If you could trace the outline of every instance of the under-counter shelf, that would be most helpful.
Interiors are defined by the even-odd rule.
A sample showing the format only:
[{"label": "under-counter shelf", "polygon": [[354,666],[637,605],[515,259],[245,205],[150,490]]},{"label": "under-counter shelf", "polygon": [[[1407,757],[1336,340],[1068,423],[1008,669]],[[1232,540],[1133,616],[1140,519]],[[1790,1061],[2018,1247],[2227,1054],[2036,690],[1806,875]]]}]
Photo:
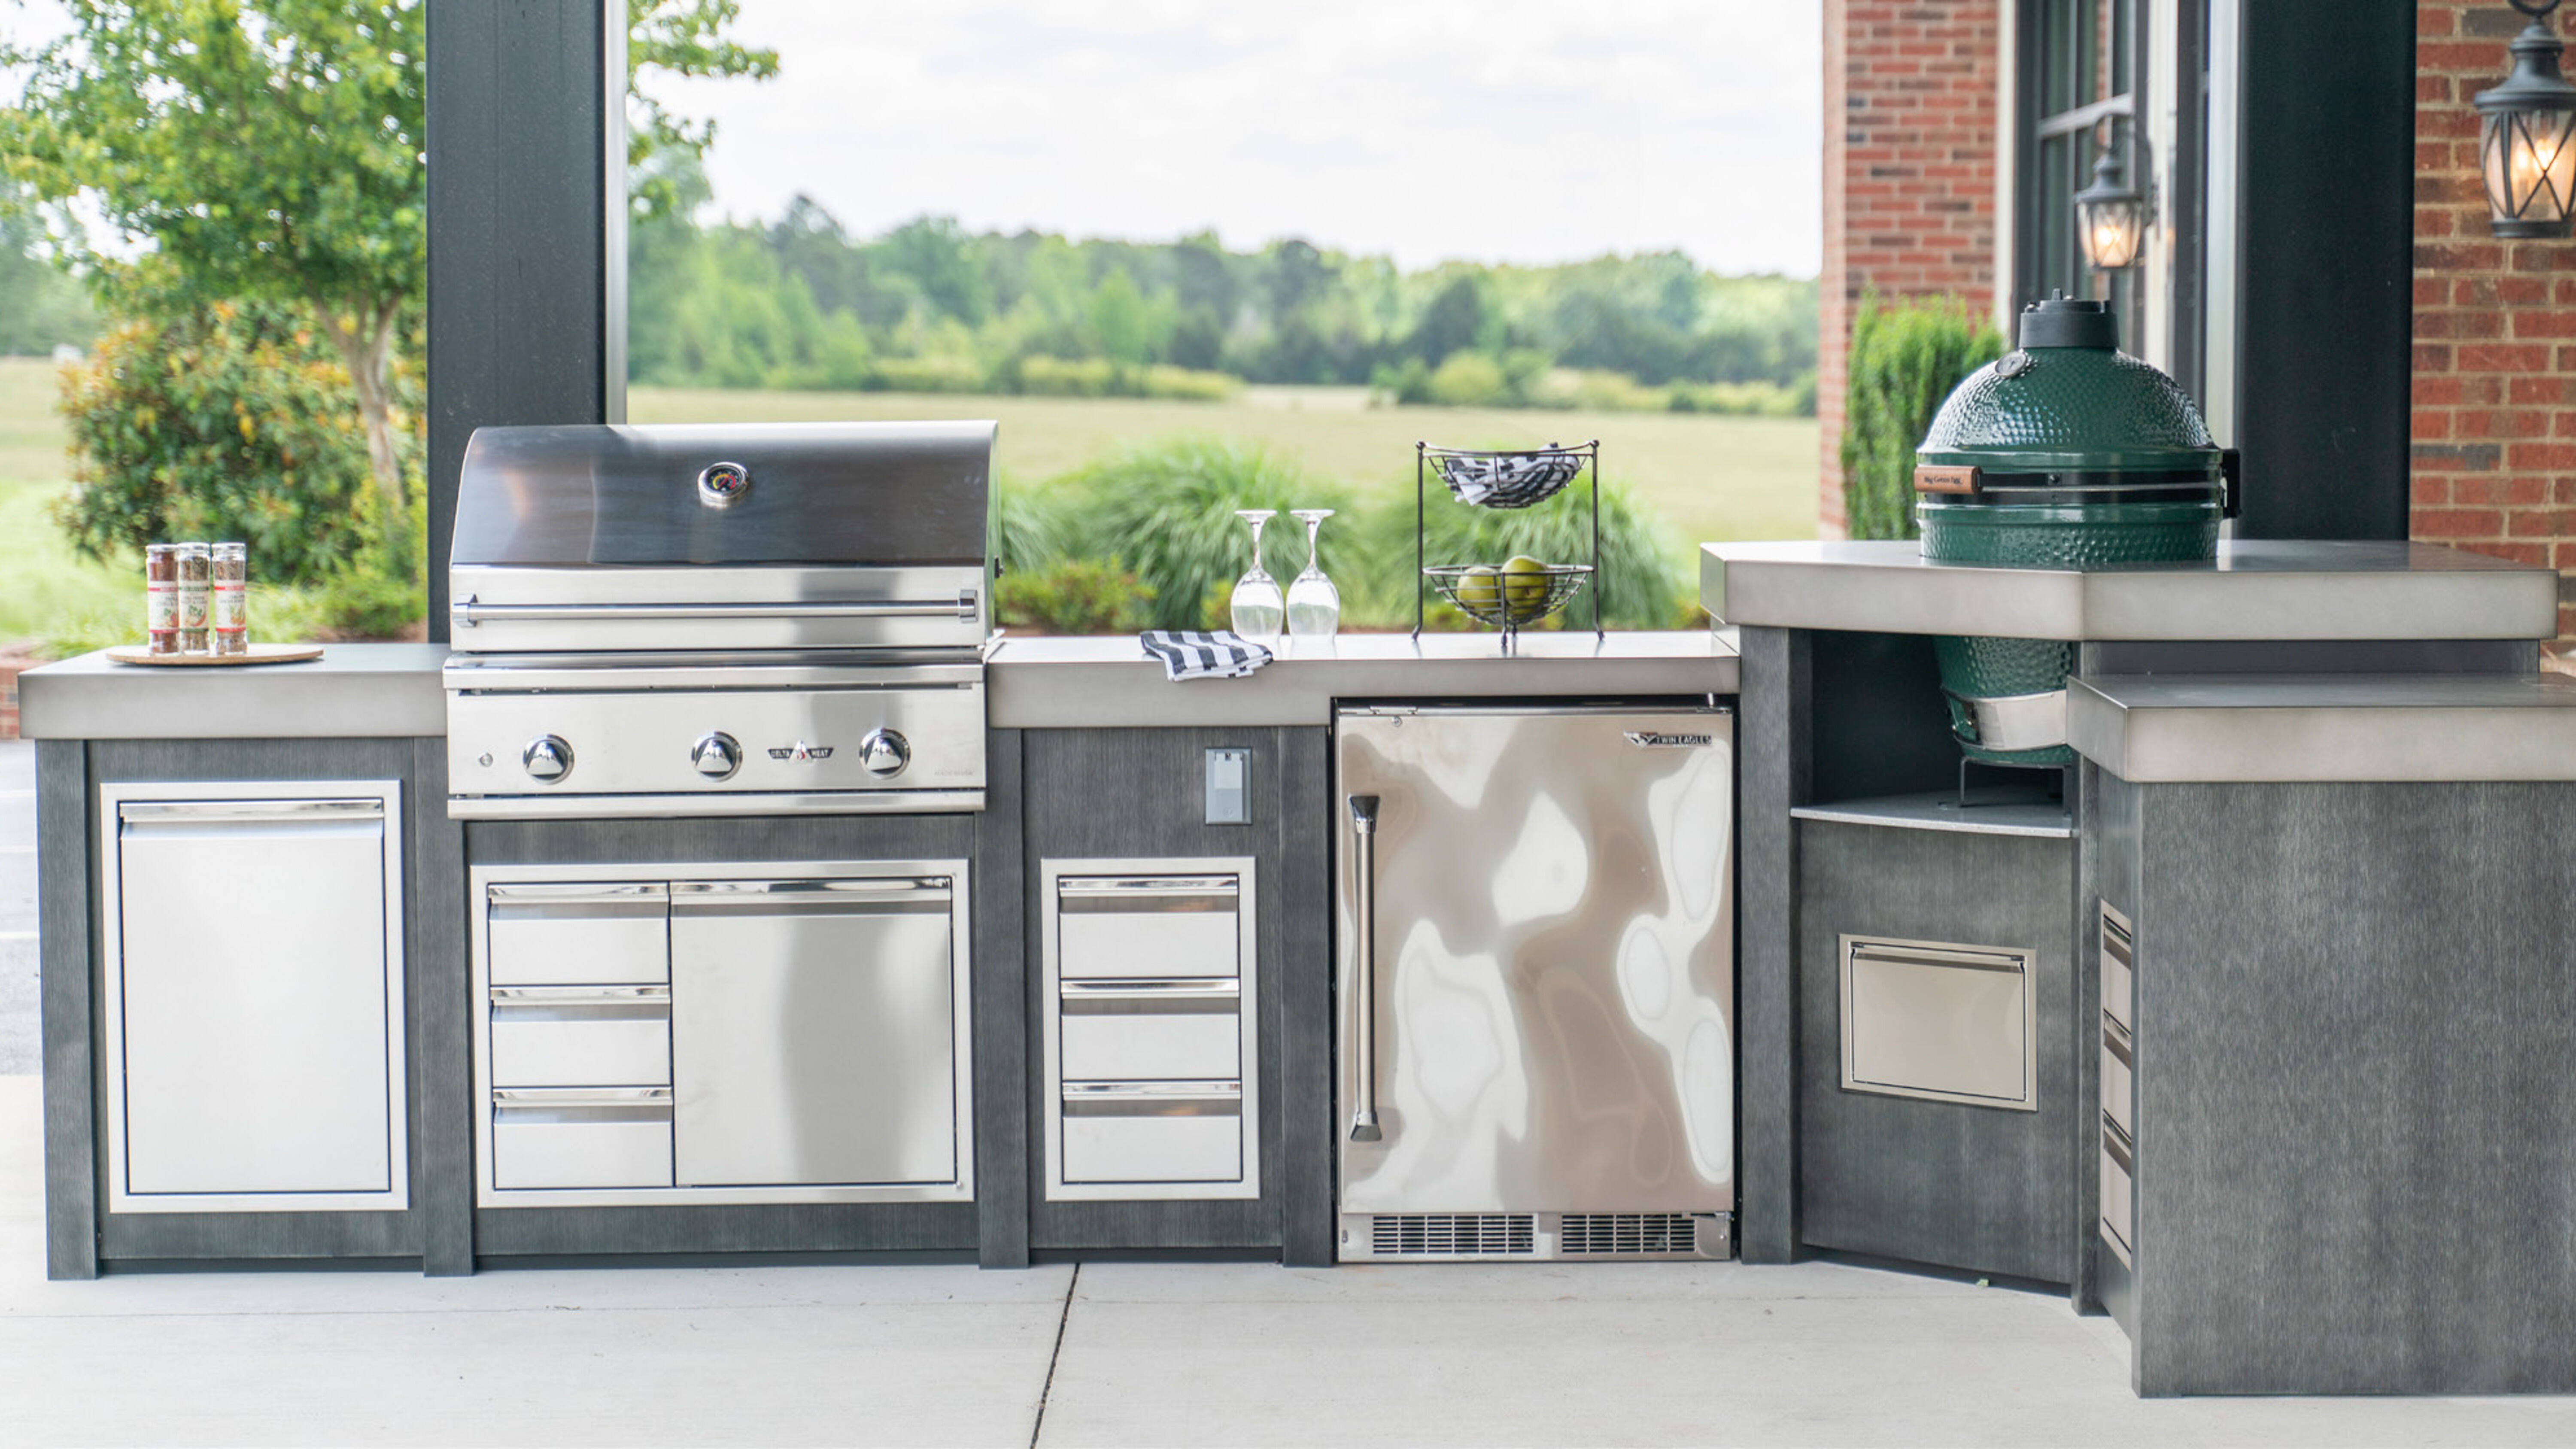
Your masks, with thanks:
[{"label": "under-counter shelf", "polygon": [[1895,828],[2015,836],[2071,839],[2074,833],[2073,819],[2061,801],[1996,803],[1960,807],[1955,791],[1934,791],[1791,807],[1792,818]]}]

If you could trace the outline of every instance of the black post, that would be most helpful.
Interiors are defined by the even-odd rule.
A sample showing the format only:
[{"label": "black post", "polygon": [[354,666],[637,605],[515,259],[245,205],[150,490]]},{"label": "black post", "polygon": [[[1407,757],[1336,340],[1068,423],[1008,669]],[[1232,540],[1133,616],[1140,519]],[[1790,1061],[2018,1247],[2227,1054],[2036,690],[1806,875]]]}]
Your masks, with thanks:
[{"label": "black post", "polygon": [[482,425],[622,421],[624,408],[624,144],[625,34],[620,0],[440,0],[427,15],[429,632],[433,640],[448,638],[446,570],[461,456],[473,430]]},{"label": "black post", "polygon": [[2244,538],[2405,539],[2409,522],[2409,431],[2415,51],[2413,6],[2348,4],[2327,0],[2251,0],[2241,7],[2239,192],[2238,443],[2244,456],[2244,507],[2235,532]]}]

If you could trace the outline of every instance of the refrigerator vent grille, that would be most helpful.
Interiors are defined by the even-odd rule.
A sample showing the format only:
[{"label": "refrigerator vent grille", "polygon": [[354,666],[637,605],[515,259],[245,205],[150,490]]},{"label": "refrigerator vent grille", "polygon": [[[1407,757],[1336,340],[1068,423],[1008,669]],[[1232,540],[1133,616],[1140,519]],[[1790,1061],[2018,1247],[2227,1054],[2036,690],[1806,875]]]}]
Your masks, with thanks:
[{"label": "refrigerator vent grille", "polygon": [[1568,1214],[1560,1220],[1559,1252],[1566,1255],[1671,1254],[1696,1252],[1696,1232],[1692,1216],[1680,1213],[1606,1214]]},{"label": "refrigerator vent grille", "polygon": [[1455,1256],[1534,1255],[1536,1250],[1536,1216],[1529,1214],[1419,1214],[1374,1216],[1371,1225],[1372,1250],[1375,1255]]}]

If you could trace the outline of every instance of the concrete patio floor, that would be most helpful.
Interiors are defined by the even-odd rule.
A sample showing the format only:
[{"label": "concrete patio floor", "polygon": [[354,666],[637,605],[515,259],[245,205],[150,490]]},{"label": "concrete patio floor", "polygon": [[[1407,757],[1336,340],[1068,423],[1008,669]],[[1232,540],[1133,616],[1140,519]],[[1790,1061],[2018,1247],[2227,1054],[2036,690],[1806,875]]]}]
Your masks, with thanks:
[{"label": "concrete patio floor", "polygon": [[1837,1265],[1440,1266],[1291,1271],[1273,1266],[1112,1264],[986,1272],[963,1266],[518,1270],[436,1281],[401,1272],[150,1273],[58,1284],[43,1279],[39,1096],[35,1067],[31,749],[0,744],[0,1445],[309,1443],[1097,1445],[1298,1444],[2576,1444],[2576,1399],[2139,1401],[2129,1393],[2126,1342],[2106,1320],[2075,1318],[2056,1297]]}]

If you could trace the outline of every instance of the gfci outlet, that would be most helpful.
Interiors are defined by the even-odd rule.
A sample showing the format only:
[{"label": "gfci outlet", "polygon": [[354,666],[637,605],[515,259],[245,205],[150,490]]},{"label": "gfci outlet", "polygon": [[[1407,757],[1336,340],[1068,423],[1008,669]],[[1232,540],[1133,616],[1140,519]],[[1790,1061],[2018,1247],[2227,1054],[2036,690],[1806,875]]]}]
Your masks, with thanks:
[{"label": "gfci outlet", "polygon": [[1250,824],[1248,781],[1250,750],[1237,748],[1213,748],[1205,751],[1205,823],[1211,825]]}]

